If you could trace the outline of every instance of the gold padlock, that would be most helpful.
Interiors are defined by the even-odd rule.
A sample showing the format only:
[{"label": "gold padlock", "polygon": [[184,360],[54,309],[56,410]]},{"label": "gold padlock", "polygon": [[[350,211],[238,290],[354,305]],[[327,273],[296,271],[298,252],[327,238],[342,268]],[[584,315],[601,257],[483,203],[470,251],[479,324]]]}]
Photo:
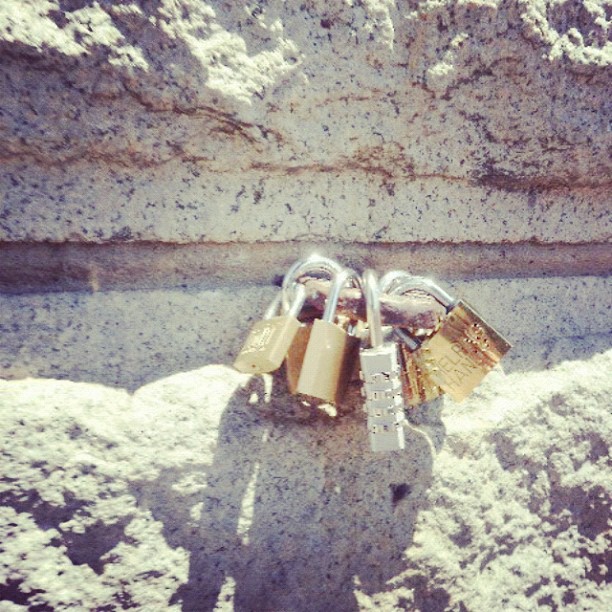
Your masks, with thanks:
[{"label": "gold padlock", "polygon": [[423,289],[439,301],[447,310],[447,315],[440,327],[432,336],[424,341],[420,350],[423,357],[422,361],[432,380],[455,400],[459,402],[465,399],[482,380],[487,373],[492,370],[511,347],[510,343],[486,322],[480,316],[473,308],[463,301],[456,300],[429,279],[417,277],[397,278],[392,284],[391,291],[404,293],[411,289]]},{"label": "gold padlock", "polygon": [[266,373],[274,371],[280,367],[295,336],[301,325],[297,316],[303,305],[306,293],[303,285],[296,285],[294,299],[289,310],[285,314],[277,315],[283,295],[282,291],[278,293],[264,315],[263,319],[254,325],[235,361],[234,366],[238,371],[248,373]]},{"label": "gold padlock", "polygon": [[452,308],[437,333],[428,340],[423,347],[425,359],[433,379],[438,382],[455,401],[463,401],[481,381],[488,372],[492,370],[511,347],[510,343],[477,314],[473,307],[462,301],[458,301]]},{"label": "gold padlock", "polygon": [[[288,297],[299,282],[300,277],[309,274],[318,275],[323,274],[331,279],[337,273],[342,270],[342,266],[334,260],[314,253],[303,260],[299,260],[289,268],[283,280],[283,303],[286,308],[290,303]],[[285,364],[285,369],[288,389],[291,394],[296,394],[299,377],[312,328],[312,321],[301,324],[286,355]]]},{"label": "gold padlock", "polygon": [[312,323],[303,323],[298,330],[290,347],[285,360],[286,377],[288,389],[291,394],[297,394],[297,390],[298,382],[303,363],[306,350],[310,337],[312,329]]},{"label": "gold padlock", "polygon": [[[297,394],[297,388],[299,377],[302,367],[306,350],[310,337],[313,325],[313,321],[301,324],[296,334],[287,354],[285,361],[286,376],[288,389],[291,394]],[[348,329],[353,325],[354,331],[350,333],[361,340],[365,323],[359,320],[355,325],[351,322],[339,320],[340,325]],[[355,366],[350,376],[350,382],[360,382],[358,362],[355,359]]]},{"label": "gold padlock", "polygon": [[400,339],[399,349],[402,373],[401,377],[404,394],[405,403],[412,407],[432,401],[444,393],[442,388],[431,378],[419,341],[411,337],[403,330],[398,329],[393,332]]},{"label": "gold padlock", "polygon": [[357,278],[356,272],[344,269],[334,276],[322,318],[314,320],[297,385],[297,392],[330,402],[338,403],[342,398],[350,381],[358,355],[359,345],[359,338],[348,334],[347,330],[335,323],[337,306],[341,291],[350,279]]},{"label": "gold padlock", "polygon": [[[405,403],[412,407],[434,400],[444,393],[442,389],[430,376],[423,352],[420,350],[422,342],[412,335],[406,330],[398,328],[393,331],[399,342],[399,350],[401,366],[401,378]],[[380,282],[381,292],[396,295],[403,295],[401,281],[407,282],[413,277],[405,271],[391,271],[384,275]]]}]

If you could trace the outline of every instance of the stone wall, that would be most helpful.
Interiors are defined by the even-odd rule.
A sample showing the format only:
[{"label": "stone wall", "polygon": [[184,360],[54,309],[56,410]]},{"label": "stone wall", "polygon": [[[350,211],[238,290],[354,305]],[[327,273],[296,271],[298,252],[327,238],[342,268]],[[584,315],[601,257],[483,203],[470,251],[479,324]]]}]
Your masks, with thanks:
[{"label": "stone wall", "polygon": [[[608,459],[610,338],[612,49],[609,0],[265,1],[246,2],[58,0],[24,2],[8,0],[0,4],[0,373],[6,478],[0,478],[4,525],[0,591],[8,610],[81,608],[350,610],[359,608],[437,610],[611,608],[606,511],[612,492]],[[286,393],[281,377],[249,379],[226,368],[290,262],[316,249],[356,267],[400,268],[435,277],[474,304],[515,346],[504,362],[463,405],[445,399],[411,413],[407,452],[392,457],[369,454],[356,388],[342,416],[307,408]]]}]

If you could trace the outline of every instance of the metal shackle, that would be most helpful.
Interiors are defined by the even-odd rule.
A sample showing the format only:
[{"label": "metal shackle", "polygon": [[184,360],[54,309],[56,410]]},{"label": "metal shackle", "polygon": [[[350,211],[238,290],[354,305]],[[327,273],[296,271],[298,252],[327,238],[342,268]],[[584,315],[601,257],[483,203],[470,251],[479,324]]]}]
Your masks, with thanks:
[{"label": "metal shackle", "polygon": [[[416,288],[411,285],[411,281],[421,277],[415,277],[404,271],[398,270],[394,270],[385,274],[380,281],[380,292],[392,295],[402,295],[411,289]],[[422,343],[404,330],[400,328],[395,328],[393,332],[411,351],[415,351],[420,347]],[[404,285],[410,285],[406,289]]]},{"label": "metal shackle", "polygon": [[391,270],[384,274],[379,281],[379,285],[381,293],[393,293],[392,289],[399,280],[403,280],[411,276],[408,272],[401,270]]},{"label": "metal shackle", "polygon": [[333,323],[335,318],[340,296],[342,290],[350,280],[356,281],[359,285],[361,283],[356,272],[351,269],[342,267],[339,271],[334,274],[332,278],[332,282],[327,299],[326,299],[324,311],[321,320]]},{"label": "metal shackle", "polygon": [[[323,272],[331,278],[343,268],[339,263],[329,258],[316,254],[312,254],[306,258],[296,261],[288,270],[283,279],[282,286],[282,290],[283,310],[286,312],[291,310],[289,292],[295,285],[301,285],[297,281],[301,276],[308,272]],[[303,295],[305,300],[306,294]]]},{"label": "metal shackle", "polygon": [[378,278],[373,269],[366,269],[362,275],[362,287],[366,308],[366,315],[369,328],[370,338],[370,343],[373,348],[377,348],[383,345],[383,340],[382,321],[380,307],[380,288]]},{"label": "metal shackle", "polygon": [[[307,297],[305,285],[298,283],[294,283],[293,288],[295,293],[291,298],[290,306],[286,309],[283,307],[283,314],[295,318],[297,318],[303,307]],[[284,298],[284,293],[282,290],[279,294],[280,298]]]},{"label": "metal shackle", "polygon": [[274,298],[266,310],[261,320],[269,320],[273,318],[278,315],[280,306],[281,306],[283,295],[282,291],[278,291]]},{"label": "metal shackle", "polygon": [[396,270],[386,273],[381,280],[380,286],[383,293],[389,293],[398,295],[402,295],[413,289],[418,289],[424,291],[429,294],[445,307],[448,312],[455,306],[458,300],[452,296],[431,279],[425,277],[415,276],[403,271]]}]

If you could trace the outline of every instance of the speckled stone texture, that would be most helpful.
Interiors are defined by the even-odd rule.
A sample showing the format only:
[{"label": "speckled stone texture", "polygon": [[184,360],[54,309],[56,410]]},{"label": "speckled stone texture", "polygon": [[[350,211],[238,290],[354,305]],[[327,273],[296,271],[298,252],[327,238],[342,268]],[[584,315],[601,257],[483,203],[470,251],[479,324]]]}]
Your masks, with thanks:
[{"label": "speckled stone texture", "polygon": [[[42,294],[0,295],[0,378],[47,377],[91,382],[131,389],[165,376],[215,363],[232,363],[244,340],[247,330],[259,318],[274,295],[275,288],[237,285],[195,290],[112,291],[88,293],[70,292]],[[503,359],[506,367],[519,370],[540,369],[567,359],[581,359],[591,351],[610,346],[610,282],[607,278],[587,277],[544,279],[493,279],[443,284],[472,305],[516,347]]]},{"label": "speckled stone texture", "polygon": [[352,391],[346,415],[333,417],[287,396],[278,377],[249,378],[217,364],[157,380],[131,394],[97,384],[47,380],[0,381],[1,443],[4,475],[0,485],[2,610],[18,612],[29,609],[256,610],[327,611],[332,610],[553,610],[562,609],[607,610],[611,606],[609,509],[612,487],[608,450],[611,351],[580,361],[567,362],[547,371],[490,375],[469,402],[458,406],[447,399],[411,414],[405,452],[378,456],[370,453],[358,394]]},{"label": "speckled stone texture", "polygon": [[[610,421],[610,257],[612,172],[610,0],[376,0],[230,1],[169,0],[4,0],[0,7],[0,292],[0,364],[0,612],[213,610],[311,612],[374,610],[456,611],[612,610]],[[462,405],[443,398],[410,413],[405,452],[371,454],[356,384],[340,408],[310,406],[286,393],[282,374],[250,378],[228,367],[287,263],[316,247],[357,267],[406,268],[446,280],[516,346]]]},{"label": "speckled stone texture", "polygon": [[161,240],[170,242],[283,240],[325,238],[368,241],[590,241],[610,238],[610,80],[609,1],[482,0],[399,3],[383,0],[354,3],[337,0],[214,2],[161,0],[153,2],[34,1],[8,0],[0,5],[0,135],[2,142],[0,240]]}]

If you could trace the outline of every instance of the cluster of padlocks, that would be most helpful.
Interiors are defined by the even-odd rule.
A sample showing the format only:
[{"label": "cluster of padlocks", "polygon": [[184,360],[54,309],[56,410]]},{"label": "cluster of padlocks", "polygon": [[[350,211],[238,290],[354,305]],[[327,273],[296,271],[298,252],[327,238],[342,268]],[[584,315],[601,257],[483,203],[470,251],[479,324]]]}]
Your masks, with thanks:
[{"label": "cluster of padlocks", "polygon": [[[431,280],[394,270],[379,279],[373,270],[365,270],[361,275],[331,259],[315,255],[294,263],[285,275],[281,289],[261,320],[251,330],[234,364],[240,372],[267,373],[280,369],[284,362],[289,391],[326,402],[340,403],[359,366],[370,444],[373,452],[404,449],[404,407],[429,402],[445,392],[456,401],[464,400],[510,348],[510,344],[463,301],[455,299]],[[419,337],[402,324],[382,325],[380,296],[411,296],[414,292],[425,293],[443,306],[444,314],[434,328]],[[329,283],[322,316],[312,319],[304,316],[304,306],[311,297],[303,278],[324,277]],[[362,306],[338,312],[340,294],[348,289],[358,295],[357,303]]]}]

